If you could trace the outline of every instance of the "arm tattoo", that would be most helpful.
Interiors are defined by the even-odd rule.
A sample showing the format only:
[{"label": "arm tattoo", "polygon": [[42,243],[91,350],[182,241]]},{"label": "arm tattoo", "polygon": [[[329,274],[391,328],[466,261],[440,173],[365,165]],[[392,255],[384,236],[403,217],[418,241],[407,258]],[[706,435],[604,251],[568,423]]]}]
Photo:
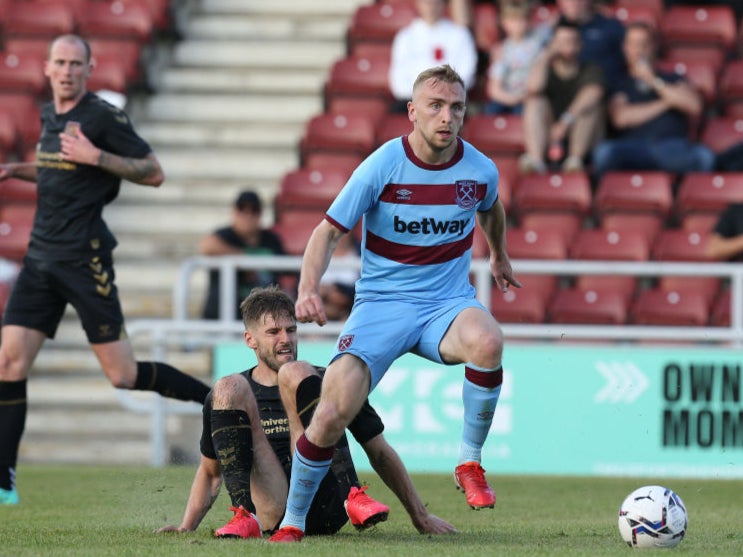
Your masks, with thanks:
[{"label": "arm tattoo", "polygon": [[135,183],[145,179],[153,173],[155,169],[153,161],[148,158],[137,159],[115,155],[101,150],[98,162],[99,167],[120,177]]}]

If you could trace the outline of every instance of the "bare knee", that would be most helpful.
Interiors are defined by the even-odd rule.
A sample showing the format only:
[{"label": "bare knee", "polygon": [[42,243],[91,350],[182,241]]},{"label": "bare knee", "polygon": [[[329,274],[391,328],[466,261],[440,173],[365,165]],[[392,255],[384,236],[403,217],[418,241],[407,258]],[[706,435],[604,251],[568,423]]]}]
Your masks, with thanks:
[{"label": "bare knee", "polygon": [[279,368],[278,377],[279,387],[282,392],[296,392],[298,385],[307,377],[313,375],[318,375],[316,369],[310,364],[304,361],[292,361],[284,364]]},{"label": "bare knee", "polygon": [[475,364],[487,368],[495,368],[501,363],[504,340],[502,330],[497,326],[481,334],[470,348],[469,352],[471,355],[470,361]]},{"label": "bare knee", "polygon": [[28,369],[30,366],[30,362],[20,355],[13,355],[2,349],[0,349],[0,380],[5,381],[19,381],[25,379],[28,374]]},{"label": "bare knee", "polygon": [[249,388],[248,382],[239,373],[221,378],[215,383],[212,390],[213,406],[216,409],[234,409],[243,408],[246,404]]}]

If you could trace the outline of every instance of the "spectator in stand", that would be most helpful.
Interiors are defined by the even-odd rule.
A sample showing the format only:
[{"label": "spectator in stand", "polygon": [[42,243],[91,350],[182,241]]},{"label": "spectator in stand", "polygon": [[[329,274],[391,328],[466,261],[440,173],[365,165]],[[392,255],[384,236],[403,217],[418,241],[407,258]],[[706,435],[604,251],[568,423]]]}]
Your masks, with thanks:
[{"label": "spectator in stand", "polygon": [[[209,256],[242,255],[285,255],[280,238],[271,231],[261,227],[262,203],[259,197],[254,191],[247,190],[241,192],[235,200],[231,215],[231,225],[216,230],[202,239],[199,244],[199,254]],[[256,286],[267,286],[278,281],[274,273],[263,271],[238,271],[236,279],[236,300],[243,300]],[[202,313],[203,319],[219,319],[220,291],[219,270],[210,270],[207,298]],[[237,302],[235,302],[234,319],[241,319]]]},{"label": "spectator in stand", "polygon": [[559,16],[576,24],[580,32],[582,47],[580,53],[580,62],[596,64],[602,69],[607,89],[613,86],[613,81],[624,73],[624,61],[621,48],[624,35],[624,27],[620,21],[614,18],[605,16],[597,10],[597,2],[593,0],[556,0]]},{"label": "spectator in stand", "polygon": [[555,165],[562,162],[561,169],[566,172],[582,171],[584,167],[584,159],[601,136],[604,126],[604,111],[602,103],[604,88],[601,69],[597,65],[580,62],[578,56],[581,46],[580,34],[576,24],[561,17],[556,24],[549,44],[532,65],[527,85],[528,94],[524,107],[525,153],[519,158],[519,167],[522,173],[547,172],[546,158]]},{"label": "spectator in stand", "polygon": [[703,144],[691,141],[688,134],[690,120],[700,115],[704,104],[699,93],[678,74],[661,72],[654,67],[656,48],[654,30],[645,23],[637,22],[628,26],[623,46],[627,71],[609,98],[608,111],[610,123],[616,131],[616,137],[602,141],[594,150],[592,159],[594,176],[597,181],[608,170],[659,170],[675,173],[713,170],[715,163],[715,153]]},{"label": "spectator in stand", "polygon": [[717,223],[709,238],[707,245],[707,254],[714,259],[722,261],[728,261],[739,262],[743,261],[743,203],[732,203],[722,212]]},{"label": "spectator in stand", "polygon": [[523,103],[526,96],[528,75],[532,64],[544,47],[549,30],[548,26],[531,27],[530,23],[531,13],[531,2],[524,0],[504,0],[499,7],[500,24],[505,34],[505,39],[493,47],[490,57],[491,64],[488,70],[486,113],[491,114],[521,114],[523,110]]},{"label": "spectator in stand", "polygon": [[394,112],[407,113],[407,103],[411,99],[413,84],[420,72],[430,67],[447,64],[451,66],[463,77],[467,91],[475,85],[478,57],[477,49],[471,31],[465,26],[454,22],[445,16],[446,0],[415,0],[419,16],[407,26],[400,29],[393,40],[389,75],[390,89],[396,101],[393,107]]}]

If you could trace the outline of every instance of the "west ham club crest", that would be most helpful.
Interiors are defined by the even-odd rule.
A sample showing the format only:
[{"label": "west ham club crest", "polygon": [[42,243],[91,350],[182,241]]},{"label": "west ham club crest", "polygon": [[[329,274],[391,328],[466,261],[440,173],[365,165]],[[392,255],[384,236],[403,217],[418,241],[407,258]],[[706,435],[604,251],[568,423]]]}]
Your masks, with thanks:
[{"label": "west ham club crest", "polygon": [[458,180],[455,182],[456,196],[456,204],[463,209],[472,209],[477,202],[477,187],[478,185],[476,180]]},{"label": "west ham club crest", "polygon": [[338,344],[338,351],[342,352],[348,349],[352,344],[355,335],[344,335],[339,339]]}]

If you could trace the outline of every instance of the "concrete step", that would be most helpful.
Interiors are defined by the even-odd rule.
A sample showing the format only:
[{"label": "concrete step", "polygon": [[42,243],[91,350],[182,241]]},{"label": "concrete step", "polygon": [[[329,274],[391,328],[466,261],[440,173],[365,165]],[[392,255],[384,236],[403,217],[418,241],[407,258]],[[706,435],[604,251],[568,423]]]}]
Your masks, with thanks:
[{"label": "concrete step", "polygon": [[304,40],[335,40],[340,41],[345,38],[349,18],[345,15],[328,15],[322,18],[308,17],[304,14],[295,12],[279,16],[275,14],[216,14],[204,13],[198,14],[185,24],[183,32],[193,39],[198,39],[218,37],[222,39],[237,40],[274,40],[287,39],[295,37]]},{"label": "concrete step", "polygon": [[327,76],[327,69],[312,69],[276,70],[272,68],[261,68],[248,71],[241,69],[176,67],[165,69],[152,80],[160,93],[176,91],[184,93],[202,93],[242,95],[244,99],[246,94],[269,94],[281,97],[288,94],[316,96],[321,92]]},{"label": "concrete step", "polygon": [[254,149],[274,148],[296,152],[299,143],[304,131],[304,123],[279,123],[275,124],[226,122],[221,124],[211,125],[201,122],[185,122],[173,121],[157,122],[149,121],[138,127],[138,131],[152,145],[180,146],[189,148],[218,147],[229,149],[239,147]]},{"label": "concrete step", "polygon": [[227,68],[242,68],[246,70],[253,70],[258,68],[309,69],[326,70],[333,62],[346,54],[346,46],[339,41],[273,41],[255,40],[251,41],[229,40],[213,40],[190,39],[177,44],[172,51],[173,62],[176,66],[213,68],[217,66]]},{"label": "concrete step", "polygon": [[267,15],[295,17],[324,17],[340,15],[345,15],[350,17],[359,5],[366,4],[369,0],[346,0],[342,2],[335,0],[314,0],[310,3],[306,0],[286,0],[280,3],[273,0],[252,0],[248,2],[241,0],[202,0],[199,5],[200,12],[214,14],[220,13],[227,14],[244,14]]}]

